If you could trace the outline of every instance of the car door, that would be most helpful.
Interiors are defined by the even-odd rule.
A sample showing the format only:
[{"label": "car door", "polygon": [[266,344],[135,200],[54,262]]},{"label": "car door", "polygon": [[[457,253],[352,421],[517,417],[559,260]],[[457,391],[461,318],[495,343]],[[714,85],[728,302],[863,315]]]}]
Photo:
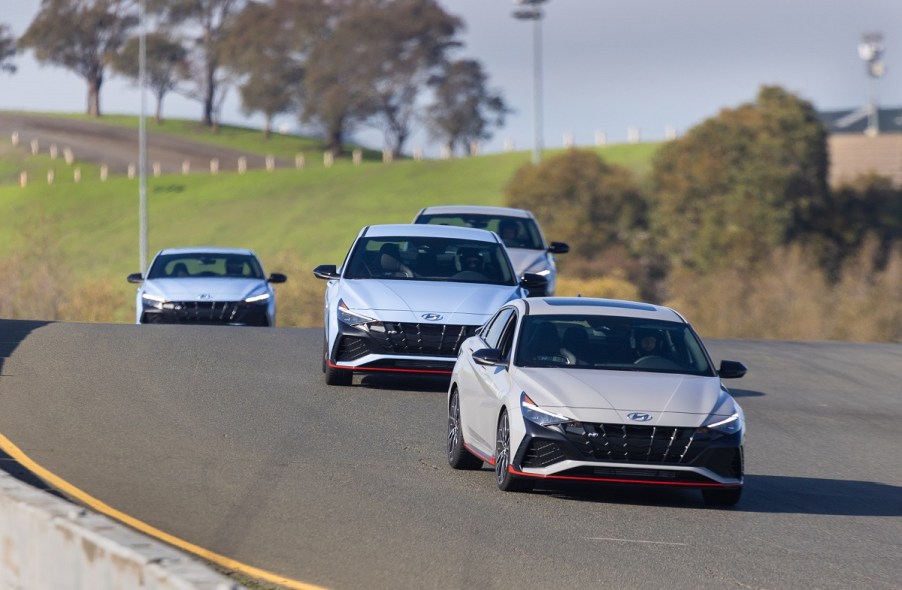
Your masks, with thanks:
[{"label": "car door", "polygon": [[[496,425],[501,403],[511,385],[509,365],[488,366],[475,364],[474,370],[478,400],[475,406],[475,415],[472,422],[477,438],[493,455]],[[492,329],[486,335],[486,346],[499,349],[508,364],[510,360],[510,353],[513,329],[517,318],[516,310],[511,307],[500,310]]]}]

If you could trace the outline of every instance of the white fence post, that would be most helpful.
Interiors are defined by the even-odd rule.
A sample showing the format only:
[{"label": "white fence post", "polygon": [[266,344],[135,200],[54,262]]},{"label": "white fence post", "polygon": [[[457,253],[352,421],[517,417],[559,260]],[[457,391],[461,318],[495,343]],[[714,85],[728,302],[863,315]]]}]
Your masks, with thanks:
[{"label": "white fence post", "polygon": [[636,144],[640,142],[640,133],[638,127],[634,126],[630,126],[628,129],[628,142],[631,144]]}]

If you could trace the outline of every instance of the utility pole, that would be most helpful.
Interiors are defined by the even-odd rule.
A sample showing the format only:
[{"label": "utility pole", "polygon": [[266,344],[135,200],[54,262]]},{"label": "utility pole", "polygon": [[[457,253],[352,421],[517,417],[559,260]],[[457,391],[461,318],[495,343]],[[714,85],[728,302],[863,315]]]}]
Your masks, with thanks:
[{"label": "utility pole", "polygon": [[537,165],[541,160],[541,154],[543,147],[542,98],[542,45],[541,24],[544,14],[541,5],[549,0],[514,0],[515,4],[525,7],[513,12],[513,16],[519,20],[533,21],[533,32],[534,102],[534,141],[532,162]]}]

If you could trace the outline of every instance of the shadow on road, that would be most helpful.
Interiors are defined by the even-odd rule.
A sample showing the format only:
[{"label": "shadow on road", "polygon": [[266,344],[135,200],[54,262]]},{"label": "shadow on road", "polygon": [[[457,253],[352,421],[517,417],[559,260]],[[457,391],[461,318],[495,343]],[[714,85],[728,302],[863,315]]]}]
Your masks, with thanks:
[{"label": "shadow on road", "polygon": [[[902,487],[876,482],[819,478],[746,474],[742,500],[734,507],[711,507],[710,509],[752,513],[793,514],[847,516],[902,517]],[[565,484],[545,489],[537,489],[537,493],[544,493],[559,499],[588,502],[650,505],[691,508],[706,508],[699,492],[689,489],[674,489],[651,487],[632,487],[595,485],[581,486]]]},{"label": "shadow on road", "polygon": [[[51,323],[44,321],[10,320],[0,320],[0,381],[6,376],[4,364],[7,358],[11,356],[16,348],[26,339],[31,332]],[[0,469],[6,472],[27,484],[58,496],[63,497],[2,450],[0,450]]]},{"label": "shadow on road", "polygon": [[31,332],[52,322],[44,321],[12,320],[4,320],[0,319],[0,379],[4,374],[3,368],[5,360],[10,357],[19,344],[26,339]]},{"label": "shadow on road", "polygon": [[767,395],[762,392],[751,390],[729,388],[730,394],[735,398],[739,398],[762,397]]},{"label": "shadow on road", "polygon": [[385,374],[373,374],[363,376],[360,382],[360,386],[376,389],[396,390],[400,391],[447,392],[451,377],[443,375],[416,375],[406,374],[396,375],[387,373]]}]

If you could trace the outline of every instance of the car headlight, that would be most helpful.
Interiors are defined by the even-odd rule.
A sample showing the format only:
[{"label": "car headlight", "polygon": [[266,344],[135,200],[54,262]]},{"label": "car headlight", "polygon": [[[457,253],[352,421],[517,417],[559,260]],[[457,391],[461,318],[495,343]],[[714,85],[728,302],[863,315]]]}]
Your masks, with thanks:
[{"label": "car headlight", "polygon": [[338,304],[337,315],[339,321],[346,324],[363,329],[366,329],[366,324],[377,321],[373,318],[351,311],[341,299]]},{"label": "car headlight", "polygon": [[524,418],[529,421],[544,427],[549,427],[567,423],[574,422],[574,420],[565,416],[548,411],[539,407],[526,393],[522,393],[520,401],[521,411]]},{"label": "car headlight", "polygon": [[703,425],[702,429],[707,429],[712,430],[726,434],[734,434],[741,431],[743,427],[743,420],[739,412],[735,412],[727,418],[720,416],[713,416]]},{"label": "car headlight", "polygon": [[142,304],[144,308],[162,309],[164,303],[168,300],[165,298],[160,296],[147,293],[142,293]]},{"label": "car headlight", "polygon": [[528,273],[537,274],[544,277],[548,277],[551,273],[551,270],[548,265],[546,261],[540,260],[527,268],[524,272]]},{"label": "car headlight", "polygon": [[246,303],[257,303],[264,302],[270,299],[270,293],[263,293],[255,295],[245,298],[244,301]]}]

